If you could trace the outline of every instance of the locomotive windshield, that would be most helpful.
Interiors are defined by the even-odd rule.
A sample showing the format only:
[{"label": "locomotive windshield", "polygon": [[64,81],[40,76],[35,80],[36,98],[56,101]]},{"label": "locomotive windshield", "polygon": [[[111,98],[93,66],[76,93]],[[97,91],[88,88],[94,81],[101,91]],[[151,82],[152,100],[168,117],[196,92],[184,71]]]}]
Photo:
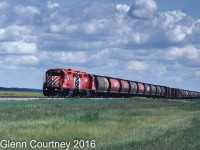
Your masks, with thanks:
[{"label": "locomotive windshield", "polygon": [[48,75],[55,76],[60,76],[61,75],[61,71],[59,70],[51,69],[53,70],[49,70],[47,73]]}]

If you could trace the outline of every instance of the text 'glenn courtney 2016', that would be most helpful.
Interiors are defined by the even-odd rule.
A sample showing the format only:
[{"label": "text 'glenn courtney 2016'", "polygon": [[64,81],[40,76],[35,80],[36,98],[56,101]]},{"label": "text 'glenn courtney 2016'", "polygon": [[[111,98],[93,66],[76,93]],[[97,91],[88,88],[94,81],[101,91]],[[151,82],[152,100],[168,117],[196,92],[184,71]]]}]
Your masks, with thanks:
[{"label": "text 'glenn courtney 2016'", "polygon": [[48,148],[55,149],[61,148],[64,149],[68,150],[70,147],[70,146],[74,148],[95,148],[96,146],[95,140],[85,140],[87,141],[81,140],[75,140],[72,142],[58,142],[54,141],[46,142],[42,142],[34,140],[29,141],[31,142],[20,141],[16,142],[16,141],[5,140],[1,140],[0,143],[0,148],[14,148],[12,149],[19,148],[25,148],[29,147],[35,149],[35,148],[44,149]]},{"label": "text 'glenn courtney 2016'", "polygon": [[69,149],[71,143],[69,142],[57,142],[53,141],[49,142],[40,142],[35,140],[31,140],[28,144],[28,142],[21,141],[19,142],[18,140],[18,142],[7,140],[1,140],[0,145],[1,148],[14,148],[12,149],[19,148],[25,148],[29,147],[32,148],[38,148],[42,149],[46,148],[50,148],[54,149],[55,147],[55,149],[59,148],[63,148],[64,150],[64,148]]}]

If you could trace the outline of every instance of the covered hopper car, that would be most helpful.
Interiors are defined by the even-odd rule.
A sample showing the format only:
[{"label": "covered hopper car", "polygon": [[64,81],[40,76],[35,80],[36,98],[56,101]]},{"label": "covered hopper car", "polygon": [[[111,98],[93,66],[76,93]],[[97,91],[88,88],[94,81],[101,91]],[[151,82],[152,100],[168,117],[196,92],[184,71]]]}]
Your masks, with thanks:
[{"label": "covered hopper car", "polygon": [[61,69],[57,68],[55,69],[50,69],[46,72],[45,76],[45,80],[43,86],[43,92],[44,96],[53,97],[71,97],[75,96],[88,97],[130,97],[135,96],[165,98],[200,98],[200,92],[198,92],[174,88],[146,83],[139,82],[137,81],[133,81],[122,79],[112,77],[96,75],[80,71],[69,69]]}]

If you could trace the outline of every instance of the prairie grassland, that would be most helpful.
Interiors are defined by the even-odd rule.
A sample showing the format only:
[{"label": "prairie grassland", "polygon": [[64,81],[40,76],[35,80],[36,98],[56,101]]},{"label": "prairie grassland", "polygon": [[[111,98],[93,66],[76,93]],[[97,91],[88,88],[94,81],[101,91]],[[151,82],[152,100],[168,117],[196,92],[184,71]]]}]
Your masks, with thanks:
[{"label": "prairie grassland", "polygon": [[[200,100],[182,100],[152,99],[138,98],[124,99],[106,99],[100,100],[84,99],[80,99],[75,99],[42,100],[20,101],[0,101],[0,139],[15,141],[26,141],[27,143],[32,140],[43,141],[63,141],[72,142],[77,139],[80,140],[96,140],[96,149],[134,149],[149,150],[161,149],[165,150],[200,149]],[[73,149],[73,146],[69,148]]]},{"label": "prairie grassland", "polygon": [[3,97],[1,96],[6,97],[42,97],[43,96],[42,92],[33,92],[29,91],[31,92],[27,91],[28,92],[20,91],[0,91],[0,97]]}]

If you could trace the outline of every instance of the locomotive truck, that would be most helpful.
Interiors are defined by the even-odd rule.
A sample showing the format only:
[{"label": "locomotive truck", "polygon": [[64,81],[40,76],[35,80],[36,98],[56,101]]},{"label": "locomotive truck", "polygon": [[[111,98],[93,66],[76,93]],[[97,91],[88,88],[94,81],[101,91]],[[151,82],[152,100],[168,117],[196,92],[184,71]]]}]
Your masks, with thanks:
[{"label": "locomotive truck", "polygon": [[51,69],[46,71],[45,76],[45,80],[43,84],[43,92],[44,96],[53,97],[72,97],[76,96],[85,97],[128,97],[139,96],[143,97],[164,98],[200,98],[200,92],[186,90],[159,85],[152,84],[135,81],[128,80],[105,76],[96,75],[76,70],[59,68]]}]

